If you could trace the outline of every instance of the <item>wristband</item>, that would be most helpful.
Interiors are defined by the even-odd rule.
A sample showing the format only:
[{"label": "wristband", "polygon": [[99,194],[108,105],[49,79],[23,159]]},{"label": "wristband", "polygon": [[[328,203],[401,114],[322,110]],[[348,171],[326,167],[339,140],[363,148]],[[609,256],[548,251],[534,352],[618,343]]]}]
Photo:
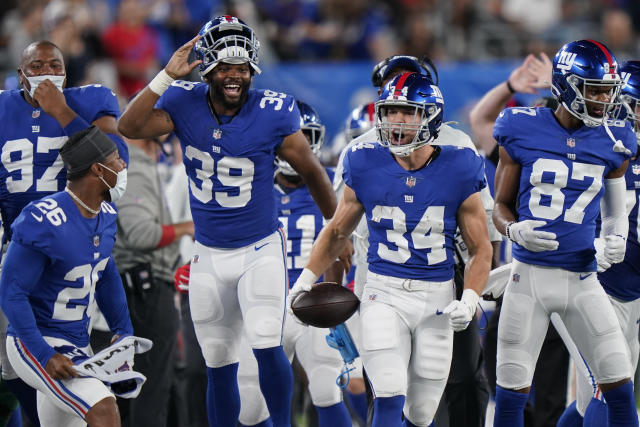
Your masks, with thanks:
[{"label": "wristband", "polygon": [[516,92],[515,90],[510,83],[510,82],[507,78],[506,83],[507,88],[511,94],[514,94]]},{"label": "wristband", "polygon": [[74,119],[63,128],[65,134],[70,137],[77,132],[82,131],[88,129],[91,125],[88,123],[81,117],[78,114]]},{"label": "wristband", "polygon": [[515,221],[510,221],[506,226],[505,232],[506,236],[509,240],[514,241],[510,234],[510,232],[509,230],[511,225],[515,224]]},{"label": "wristband", "polygon": [[318,278],[310,269],[306,268],[304,268],[297,280],[297,282],[299,282],[303,284],[313,285],[315,283]]},{"label": "wristband", "polygon": [[153,79],[148,85],[148,88],[153,92],[159,96],[161,96],[175,80],[168,75],[163,68]]}]

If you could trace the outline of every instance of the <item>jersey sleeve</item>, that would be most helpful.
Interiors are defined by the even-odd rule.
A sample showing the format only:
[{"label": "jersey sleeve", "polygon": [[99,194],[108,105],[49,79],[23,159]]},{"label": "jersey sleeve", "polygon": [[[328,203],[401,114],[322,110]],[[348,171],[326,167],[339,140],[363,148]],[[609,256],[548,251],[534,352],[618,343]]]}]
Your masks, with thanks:
[{"label": "jersey sleeve", "polygon": [[47,254],[55,252],[51,242],[55,241],[53,226],[46,217],[45,214],[35,207],[34,203],[30,203],[23,210],[13,223],[11,227],[12,233],[12,240],[22,245]]},{"label": "jersey sleeve", "polygon": [[41,276],[49,260],[47,256],[42,252],[21,244],[16,240],[14,234],[14,238],[10,244],[5,258],[0,279],[0,305],[10,324],[18,337],[44,368],[50,358],[55,354],[55,350],[47,344],[37,326],[36,320],[28,297],[36,291]]},{"label": "jersey sleeve", "polygon": [[354,178],[352,172],[352,157],[354,153],[351,149],[345,155],[342,162],[342,179],[344,183],[353,189],[355,184],[354,183]]},{"label": "jersey sleeve", "polygon": [[274,133],[283,137],[283,138],[296,132],[300,129],[300,113],[295,98],[287,94],[283,101],[282,106],[278,112],[280,117],[276,120],[277,126]]},{"label": "jersey sleeve", "polygon": [[101,85],[89,85],[78,88],[77,96],[70,100],[70,107],[78,114],[83,117],[86,121],[90,123],[104,116],[111,116],[117,119],[120,114],[118,102],[114,92],[110,89]]},{"label": "jersey sleeve", "polygon": [[461,169],[469,172],[464,177],[464,182],[460,182],[461,193],[463,201],[473,194],[480,191],[487,186],[486,182],[484,168],[484,163],[481,157],[470,149],[466,148],[462,149],[463,155],[466,158],[464,162],[465,167]]},{"label": "jersey sleeve", "polygon": [[511,109],[504,109],[499,115],[495,123],[493,131],[493,136],[497,143],[504,148],[512,159],[517,161],[516,158],[517,154],[516,151],[511,143],[513,134],[511,121],[512,117]]},{"label": "jersey sleeve", "polygon": [[112,333],[122,336],[133,335],[133,330],[128,309],[124,288],[121,278],[116,267],[114,259],[111,256],[106,267],[96,287],[96,301],[100,309],[103,314]]}]

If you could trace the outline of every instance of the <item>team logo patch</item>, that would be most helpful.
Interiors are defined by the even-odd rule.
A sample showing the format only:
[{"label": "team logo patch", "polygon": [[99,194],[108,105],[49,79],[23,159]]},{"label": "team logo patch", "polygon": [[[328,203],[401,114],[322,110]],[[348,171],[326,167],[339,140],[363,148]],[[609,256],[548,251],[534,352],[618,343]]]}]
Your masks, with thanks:
[{"label": "team logo patch", "polygon": [[40,115],[40,111],[41,110],[37,109],[32,112],[32,118],[34,118],[34,119],[39,117]]},{"label": "team logo patch", "polygon": [[632,173],[636,175],[639,175],[640,173],[640,165],[636,164],[637,165],[632,165]]},{"label": "team logo patch", "polygon": [[568,147],[574,148],[576,144],[575,139],[573,138],[567,138],[566,143]]},{"label": "team logo patch", "polygon": [[415,177],[411,176],[409,177],[407,177],[405,183],[408,187],[412,188],[415,187],[417,180]]},{"label": "team logo patch", "polygon": [[222,136],[222,130],[218,129],[214,129],[216,130],[213,130],[213,134],[212,135],[214,139],[220,139]]},{"label": "team logo patch", "polygon": [[95,235],[93,238],[93,243],[95,247],[98,247],[100,243],[100,239],[99,235]]},{"label": "team logo patch", "polygon": [[370,294],[368,297],[369,301],[375,301],[377,297],[377,294]]},{"label": "team logo patch", "polygon": [[281,199],[281,203],[284,204],[288,204],[290,201],[290,197],[288,196],[283,196]]},{"label": "team logo patch", "polygon": [[516,273],[512,275],[512,281],[518,283],[520,279],[520,275]]}]

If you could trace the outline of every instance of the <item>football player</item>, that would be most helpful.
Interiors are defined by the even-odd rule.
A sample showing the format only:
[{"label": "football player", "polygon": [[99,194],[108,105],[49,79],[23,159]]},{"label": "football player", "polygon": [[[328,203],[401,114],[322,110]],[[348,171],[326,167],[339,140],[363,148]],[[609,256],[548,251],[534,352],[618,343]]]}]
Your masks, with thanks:
[{"label": "football player", "polygon": [[[294,318],[287,318],[283,334],[283,346],[288,358],[292,361],[294,353],[307,374],[309,392],[318,416],[319,427],[340,426],[350,427],[352,423],[347,409],[341,398],[341,390],[336,384],[336,379],[340,374],[343,364],[340,353],[327,345],[325,338],[330,330],[303,325]],[[279,217],[287,237],[287,267],[290,286],[294,284],[308,259],[312,245],[323,225],[323,216],[297,172],[285,161],[278,157],[275,181],[275,195]],[[269,414],[258,386],[258,369],[255,358],[243,339],[238,376],[241,400],[240,422],[246,426],[267,425]],[[301,115],[301,128],[315,155],[319,154],[324,138],[325,128],[315,110],[307,104],[297,100],[297,105]],[[328,176],[333,177],[333,170],[327,169]]]},{"label": "football player", "polygon": [[[345,187],[335,216],[325,227],[314,244],[309,261],[291,291],[288,300],[289,308],[299,293],[311,289],[318,276],[335,260],[364,213],[369,231],[368,270],[360,307],[361,357],[375,396],[373,426],[402,426],[403,406],[406,426],[428,426],[432,421],[446,383],[451,361],[453,332],[465,329],[475,314],[479,293],[486,282],[491,265],[492,250],[487,229],[487,221],[480,194],[485,185],[483,161],[473,150],[456,147],[432,145],[440,136],[444,103],[441,92],[429,77],[416,73],[403,73],[386,85],[376,104],[376,120],[377,142],[364,142],[347,151],[343,161]],[[453,271],[454,259],[454,233],[459,225],[470,255],[465,274],[465,289],[460,300],[454,299]]]},{"label": "football player", "polygon": [[[451,370],[445,395],[450,426],[467,426],[484,423],[488,398],[487,381],[482,371],[480,342],[477,324],[475,318],[463,332],[454,334],[454,346],[452,364],[456,368]],[[425,58],[421,59],[409,56],[397,55],[384,60],[373,69],[372,82],[378,89],[378,95],[387,83],[396,76],[407,71],[418,72],[437,79],[437,69]],[[354,233],[354,263],[356,267],[354,290],[357,296],[361,297],[367,273],[368,232],[365,219],[361,219]],[[342,175],[343,159],[347,152],[354,147],[364,142],[375,143],[377,137],[375,129],[367,129],[350,142],[339,158],[334,179],[334,189],[339,198],[344,185]],[[445,123],[440,126],[439,138],[433,141],[434,145],[449,144],[476,150],[474,144],[466,134]],[[495,244],[494,254],[498,253],[501,236],[494,227],[490,218],[494,202],[486,185],[481,191],[482,200],[487,216],[487,223],[492,244]],[[456,289],[459,298],[463,288],[463,272],[469,255],[462,239],[456,238]],[[358,334],[357,329],[352,329],[352,333]],[[351,121],[350,125],[355,125],[359,122]],[[465,408],[459,408],[461,403]]]},{"label": "football player", "polygon": [[[127,146],[117,134],[116,119],[119,114],[117,99],[111,90],[100,85],[93,85],[70,88],[65,87],[65,66],[62,53],[53,43],[46,41],[36,41],[25,48],[17,71],[21,89],[0,91],[0,115],[3,119],[0,125],[0,146],[2,150],[0,161],[0,211],[4,233],[3,241],[6,250],[6,243],[11,240],[11,225],[24,207],[30,202],[63,189],[66,181],[62,160],[58,152],[68,138],[76,132],[85,129],[94,124],[109,135],[117,145],[121,157],[127,161]],[[2,366],[2,378],[19,400],[28,415],[35,416],[35,391],[26,387],[13,371],[6,357],[5,346],[0,344],[0,362]],[[0,327],[3,335],[6,328],[4,317],[0,315]]]},{"label": "football player", "polygon": [[[640,279],[640,244],[637,239],[640,233],[639,224],[640,186],[640,161],[637,149],[630,161],[625,175],[626,191],[626,210],[628,214],[629,228],[624,259],[621,263],[610,263],[604,252],[606,241],[601,237],[597,238],[595,243],[598,266],[598,278],[609,298],[619,322],[629,350],[631,366],[631,372],[635,372],[640,348],[638,340],[640,311],[640,289],[637,284]],[[580,374],[577,378],[577,401],[568,407],[563,416],[567,419],[558,425],[564,427],[576,425],[594,426],[606,424],[606,408],[602,399],[603,395],[597,384],[593,384],[593,379]],[[621,103],[617,117],[628,121],[632,126],[636,136],[636,140],[640,145],[640,61],[628,61],[620,65],[620,74],[625,84],[622,89],[620,97]],[[592,393],[595,387],[596,393]]]},{"label": "football player", "polygon": [[[274,165],[276,153],[299,173],[325,218],[332,217],[337,202],[327,175],[300,129],[300,114],[294,98],[288,95],[269,90],[250,90],[252,76],[260,71],[258,64],[259,43],[252,29],[237,18],[228,15],[216,17],[204,25],[198,35],[175,52],[167,65],[127,107],[119,121],[119,130],[129,138],[149,138],[175,131],[180,140],[186,172],[189,177],[190,204],[195,226],[195,247],[190,269],[189,295],[192,318],[208,371],[208,413],[211,425],[236,426],[240,409],[240,401],[237,380],[239,338],[244,331],[257,359],[261,387],[274,426],[289,426],[292,386],[292,370],[281,344],[288,281],[286,277],[286,238],[279,227],[273,188]],[[187,74],[198,66],[204,83],[175,80]],[[190,64],[187,59],[192,49],[198,59]],[[348,269],[350,260],[344,259]]]},{"label": "football player", "polygon": [[65,191],[58,192],[28,204],[12,224],[12,234],[0,280],[0,304],[9,321],[7,343],[9,362],[21,379],[38,391],[38,414],[43,426],[120,426],[120,418],[113,393],[106,384],[95,378],[78,376],[73,366],[76,359],[90,357],[88,308],[95,300],[107,320],[115,339],[133,334],[121,279],[111,255],[116,233],[116,209],[108,200],[116,201],[126,189],[126,165],[119,157],[115,143],[96,127],[92,126],[73,135],[60,151],[67,173],[68,182]]},{"label": "football player", "polygon": [[605,46],[594,40],[580,40],[563,45],[553,60],[552,91],[561,105],[554,111],[547,108],[509,108],[500,113],[494,128],[494,137],[500,145],[493,216],[496,227],[513,242],[511,276],[505,292],[498,332],[497,381],[495,426],[521,426],[535,365],[552,311],[559,314],[598,383],[609,405],[610,425],[638,426],[631,380],[631,366],[624,338],[613,309],[596,276],[596,260],[593,239],[602,197],[602,235],[605,240],[603,253],[610,264],[623,261],[628,227],[625,205],[625,187],[624,176],[632,149],[636,150],[636,139],[629,122],[609,120],[623,83],[615,58]]}]

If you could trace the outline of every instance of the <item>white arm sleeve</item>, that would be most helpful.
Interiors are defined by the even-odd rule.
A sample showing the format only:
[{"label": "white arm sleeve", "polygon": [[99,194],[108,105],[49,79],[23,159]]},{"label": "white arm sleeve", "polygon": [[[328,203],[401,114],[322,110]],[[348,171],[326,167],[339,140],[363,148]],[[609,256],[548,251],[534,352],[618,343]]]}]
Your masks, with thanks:
[{"label": "white arm sleeve", "polygon": [[604,194],[601,200],[601,211],[602,225],[601,236],[616,235],[622,236],[625,240],[627,238],[629,225],[626,210],[626,184],[624,176],[619,178],[607,179],[604,180]]}]

